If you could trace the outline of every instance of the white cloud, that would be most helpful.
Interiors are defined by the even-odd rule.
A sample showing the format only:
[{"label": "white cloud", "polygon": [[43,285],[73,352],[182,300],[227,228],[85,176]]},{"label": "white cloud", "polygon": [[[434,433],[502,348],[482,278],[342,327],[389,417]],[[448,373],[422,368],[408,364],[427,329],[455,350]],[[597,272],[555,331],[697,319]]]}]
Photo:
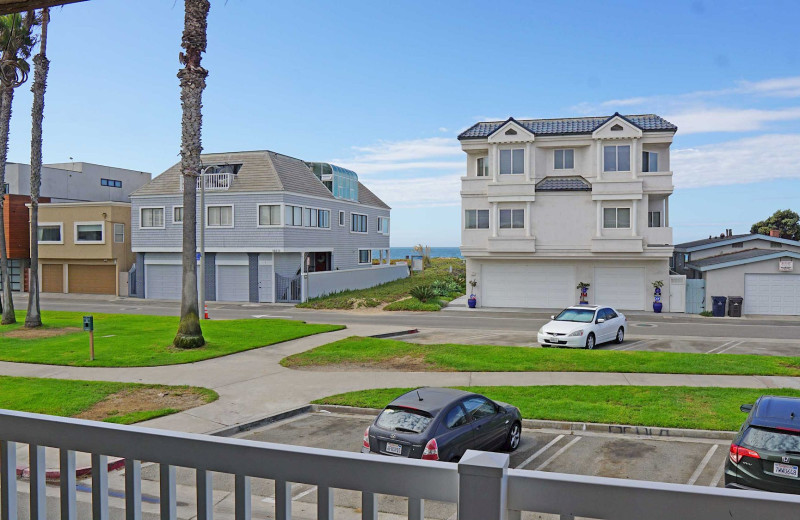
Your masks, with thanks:
[{"label": "white cloud", "polygon": [[465,161],[419,161],[397,162],[353,162],[346,160],[334,160],[333,163],[352,170],[361,175],[367,175],[385,172],[397,172],[401,173],[410,170],[417,170],[421,169],[432,170],[450,170],[461,167],[465,169]]},{"label": "white cloud", "polygon": [[755,82],[743,81],[739,83],[739,87],[733,90],[737,92],[759,94],[769,96],[789,98],[800,97],[800,75],[793,77],[769,79]]},{"label": "white cloud", "polygon": [[370,179],[369,184],[370,190],[372,191],[393,208],[421,208],[443,206],[456,206],[461,204],[460,191],[460,181],[461,173],[453,173],[436,177],[421,177],[397,179]]},{"label": "white cloud", "polygon": [[743,132],[763,129],[766,123],[778,121],[787,121],[800,120],[800,107],[770,110],[722,108],[702,108],[671,114],[665,114],[665,118],[678,126],[681,135],[710,132]]},{"label": "white cloud", "polygon": [[414,160],[435,157],[461,155],[462,151],[456,139],[444,137],[433,137],[429,138],[401,141],[382,141],[372,146],[354,146],[353,149],[359,154],[354,157],[354,162],[380,162]]},{"label": "white cloud", "polygon": [[674,185],[680,188],[689,188],[748,183],[787,178],[800,178],[800,134],[773,134],[689,148],[673,150],[671,154],[671,167],[674,173]]},{"label": "white cloud", "polygon": [[448,128],[444,127],[439,127],[439,131],[444,133],[448,132]]}]

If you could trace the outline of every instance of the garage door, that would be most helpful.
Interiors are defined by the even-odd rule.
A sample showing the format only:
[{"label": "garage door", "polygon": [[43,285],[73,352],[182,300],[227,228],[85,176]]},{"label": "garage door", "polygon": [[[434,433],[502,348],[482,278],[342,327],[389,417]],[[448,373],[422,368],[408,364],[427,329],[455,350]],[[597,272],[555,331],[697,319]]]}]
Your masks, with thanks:
[{"label": "garage door", "polygon": [[594,268],[594,302],[599,305],[606,305],[623,310],[644,310],[645,284],[645,268]]},{"label": "garage door", "polygon": [[249,301],[249,267],[246,265],[217,265],[217,279],[216,283],[217,289],[217,301]]},{"label": "garage door", "polygon": [[180,300],[182,288],[182,266],[178,264],[147,264],[145,270],[145,297],[155,299]]},{"label": "garage door", "polygon": [[481,305],[487,307],[563,308],[575,304],[577,297],[574,266],[546,266],[529,263],[499,262],[484,265],[482,269],[483,301]]},{"label": "garage door", "polygon": [[63,293],[63,264],[42,264],[42,292],[46,292]]},{"label": "garage door", "polygon": [[779,315],[800,315],[800,275],[760,274],[745,274],[744,314]]},{"label": "garage door", "polygon": [[68,292],[80,294],[116,294],[116,269],[114,265],[90,265],[68,264]]}]

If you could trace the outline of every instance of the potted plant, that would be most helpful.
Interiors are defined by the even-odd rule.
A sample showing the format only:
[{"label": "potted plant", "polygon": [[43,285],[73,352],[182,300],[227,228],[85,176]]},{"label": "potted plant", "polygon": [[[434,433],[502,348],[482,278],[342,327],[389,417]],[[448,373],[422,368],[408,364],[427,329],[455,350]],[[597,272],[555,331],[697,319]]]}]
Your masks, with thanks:
[{"label": "potted plant", "polygon": [[653,309],[655,313],[661,313],[663,305],[661,301],[661,289],[664,284],[662,280],[658,280],[652,283],[654,290],[654,298]]},{"label": "potted plant", "polygon": [[580,282],[576,288],[580,290],[580,299],[579,303],[582,305],[588,305],[587,297],[588,289],[590,286],[590,284],[585,282]]},{"label": "potted plant", "polygon": [[477,302],[476,297],[474,293],[474,291],[477,285],[477,280],[473,279],[468,282],[472,289],[471,288],[471,293],[468,299],[468,307],[471,308],[475,308]]}]

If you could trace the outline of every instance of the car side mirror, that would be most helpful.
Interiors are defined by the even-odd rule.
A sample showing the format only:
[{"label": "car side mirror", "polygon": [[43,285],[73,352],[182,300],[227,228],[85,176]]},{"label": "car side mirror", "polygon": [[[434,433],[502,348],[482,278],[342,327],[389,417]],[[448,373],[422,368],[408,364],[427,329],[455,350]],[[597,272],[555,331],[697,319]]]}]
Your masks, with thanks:
[{"label": "car side mirror", "polygon": [[555,316],[553,315],[551,315],[550,318],[551,320],[555,320]]},{"label": "car side mirror", "polygon": [[753,406],[753,404],[742,404],[740,407],[740,411],[743,412],[748,413],[752,410]]},{"label": "car side mirror", "polygon": [[601,324],[605,322],[605,319],[601,318],[598,318],[596,321],[597,324]]}]

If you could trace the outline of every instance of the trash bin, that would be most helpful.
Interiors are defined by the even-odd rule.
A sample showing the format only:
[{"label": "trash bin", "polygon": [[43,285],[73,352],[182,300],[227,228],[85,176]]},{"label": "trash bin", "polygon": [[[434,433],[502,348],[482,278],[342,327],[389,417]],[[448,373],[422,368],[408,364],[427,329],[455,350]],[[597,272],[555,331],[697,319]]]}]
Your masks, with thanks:
[{"label": "trash bin", "polygon": [[728,297],[728,316],[733,317],[741,317],[742,315],[743,297]]},{"label": "trash bin", "polygon": [[725,317],[726,303],[727,298],[720,296],[712,296],[712,315],[715,317]]}]

